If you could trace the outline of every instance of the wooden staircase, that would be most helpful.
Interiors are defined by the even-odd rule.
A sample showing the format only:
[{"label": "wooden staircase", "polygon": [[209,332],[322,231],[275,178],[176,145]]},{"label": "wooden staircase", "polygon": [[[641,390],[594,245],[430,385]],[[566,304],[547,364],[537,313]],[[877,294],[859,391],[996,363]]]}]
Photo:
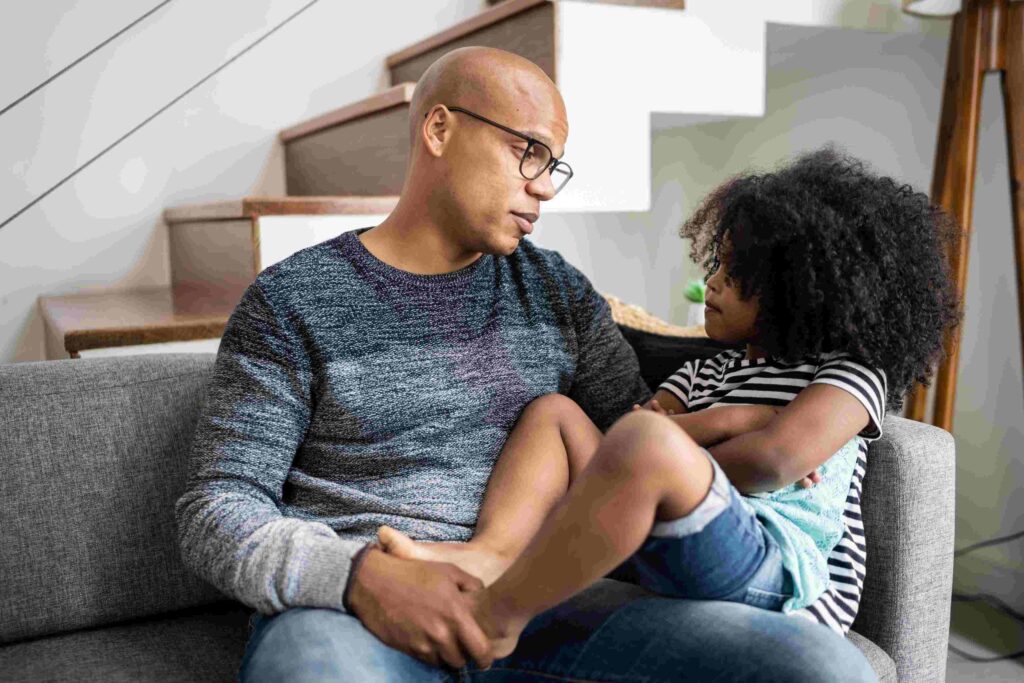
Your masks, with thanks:
[{"label": "wooden staircase", "polygon": [[[393,209],[402,186],[409,147],[407,115],[416,80],[434,60],[451,49],[469,45],[493,46],[522,55],[540,65],[561,88],[573,125],[565,157],[583,172],[544,211],[647,211],[650,203],[650,136],[652,115],[676,117],[675,123],[718,117],[762,115],[764,74],[763,25],[736,30],[726,11],[703,18],[688,17],[679,0],[576,2],[556,0],[507,0],[386,58],[392,88],[282,130],[287,197],[257,197],[171,208],[164,212],[169,234],[171,285],[163,288],[39,298],[46,329],[47,358],[78,357],[101,348],[218,338],[244,289],[262,269],[301,249],[346,231],[379,223]],[[721,88],[686,76],[686,63],[714,59],[731,88]],[[619,156],[608,164],[608,131],[615,131]],[[611,26],[619,43],[612,51],[601,34]],[[737,44],[752,51],[737,58]],[[681,73],[678,85],[665,76]],[[627,34],[633,44],[621,44]]]}]

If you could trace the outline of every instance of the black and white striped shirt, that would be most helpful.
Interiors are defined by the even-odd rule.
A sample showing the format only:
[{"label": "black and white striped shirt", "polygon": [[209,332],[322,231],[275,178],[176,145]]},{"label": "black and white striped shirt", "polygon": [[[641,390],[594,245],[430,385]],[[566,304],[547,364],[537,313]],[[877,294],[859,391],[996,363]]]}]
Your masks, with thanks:
[{"label": "black and white striped shirt", "polygon": [[887,387],[884,372],[857,362],[846,355],[834,354],[827,356],[819,363],[785,363],[773,358],[746,359],[744,350],[727,350],[711,358],[689,361],[658,387],[670,392],[692,413],[715,404],[787,405],[808,384],[828,384],[848,391],[865,407],[870,417],[868,425],[858,434],[859,452],[843,514],[844,534],[828,557],[829,585],[821,596],[805,608],[792,613],[823,624],[844,636],[856,617],[865,577],[866,544],[860,506],[862,485],[866,467],[867,443],[880,437]]}]

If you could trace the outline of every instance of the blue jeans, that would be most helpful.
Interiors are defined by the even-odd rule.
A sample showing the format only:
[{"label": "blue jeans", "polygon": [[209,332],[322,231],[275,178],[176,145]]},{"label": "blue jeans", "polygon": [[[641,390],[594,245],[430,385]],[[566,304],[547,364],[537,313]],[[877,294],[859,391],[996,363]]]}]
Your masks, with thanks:
[{"label": "blue jeans", "polygon": [[515,652],[483,671],[469,665],[460,670],[432,667],[383,644],[354,617],[332,609],[295,608],[267,617],[254,612],[250,620],[251,633],[240,669],[241,681],[478,681],[485,683],[521,681],[782,681],[787,682],[876,681],[874,671],[856,647],[821,624],[779,613],[782,604],[791,594],[778,547],[750,510],[741,506],[739,495],[709,453],[715,472],[710,492],[698,507],[684,518],[656,524],[641,549],[612,573],[609,578],[530,621]]},{"label": "blue jeans", "polygon": [[766,530],[751,507],[743,505],[740,494],[708,451],[703,449],[713,468],[712,484],[704,500],[685,517],[655,524],[649,536],[637,552],[611,573],[608,577],[637,584],[661,596],[688,599],[733,601],[776,611],[794,594],[791,579],[783,567],[782,554],[777,542]]},{"label": "blue jeans", "polygon": [[240,681],[357,681],[477,681],[484,683],[520,681],[694,681],[865,682],[878,680],[864,656],[852,643],[814,622],[737,602],[686,600],[656,597],[636,585],[604,579],[567,602],[541,614],[529,623],[514,654],[495,662],[487,672],[469,666],[459,670],[434,668],[383,644],[354,617],[336,610],[316,608],[294,608],[269,617],[254,613],[250,622],[252,630],[240,670]]}]

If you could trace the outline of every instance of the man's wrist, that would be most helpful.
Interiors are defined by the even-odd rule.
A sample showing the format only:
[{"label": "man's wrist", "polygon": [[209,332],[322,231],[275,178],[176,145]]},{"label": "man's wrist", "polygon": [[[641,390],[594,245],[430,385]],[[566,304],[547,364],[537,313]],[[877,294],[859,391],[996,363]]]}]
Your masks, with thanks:
[{"label": "man's wrist", "polygon": [[343,595],[342,603],[345,610],[352,614],[355,614],[352,604],[354,589],[356,586],[359,572],[363,565],[368,555],[374,550],[379,549],[379,545],[375,542],[369,542],[354,554],[351,561],[347,583]]}]

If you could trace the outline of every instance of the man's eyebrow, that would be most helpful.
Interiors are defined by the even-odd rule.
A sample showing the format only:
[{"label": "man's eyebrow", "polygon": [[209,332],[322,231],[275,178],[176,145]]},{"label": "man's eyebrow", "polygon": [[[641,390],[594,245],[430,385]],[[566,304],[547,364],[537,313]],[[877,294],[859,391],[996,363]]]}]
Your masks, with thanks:
[{"label": "man's eyebrow", "polygon": [[526,133],[525,134],[543,143],[551,149],[553,150],[553,144],[551,140],[547,136],[540,133],[534,130],[527,130],[522,132]]}]

